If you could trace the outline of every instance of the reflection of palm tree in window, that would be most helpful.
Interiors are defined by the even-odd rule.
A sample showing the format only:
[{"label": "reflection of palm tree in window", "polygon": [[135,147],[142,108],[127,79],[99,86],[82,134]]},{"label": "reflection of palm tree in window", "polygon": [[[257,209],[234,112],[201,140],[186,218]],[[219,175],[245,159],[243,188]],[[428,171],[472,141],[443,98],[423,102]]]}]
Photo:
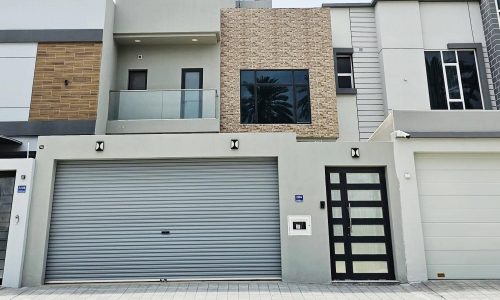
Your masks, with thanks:
[{"label": "reflection of palm tree in window", "polygon": [[240,109],[241,113],[241,124],[249,124],[256,123],[256,110],[254,97],[254,91],[255,85],[248,85],[246,86],[242,86],[241,96],[241,105]]},{"label": "reflection of palm tree in window", "polygon": [[306,86],[298,86],[297,88],[296,86],[297,102],[297,118],[299,122],[310,122],[311,111],[309,95],[309,88]]},{"label": "reflection of palm tree in window", "polygon": [[[255,110],[257,109],[258,119],[258,123],[268,124],[271,123],[281,123],[285,124],[294,122],[293,105],[289,102],[293,101],[289,86],[279,86],[278,79],[265,76],[257,78],[258,85],[255,90],[254,86],[245,86],[245,87],[250,95],[247,97],[242,97],[242,112],[243,110],[242,121],[245,123],[256,123],[255,116]],[[257,96],[257,108],[256,109],[253,101]]]}]

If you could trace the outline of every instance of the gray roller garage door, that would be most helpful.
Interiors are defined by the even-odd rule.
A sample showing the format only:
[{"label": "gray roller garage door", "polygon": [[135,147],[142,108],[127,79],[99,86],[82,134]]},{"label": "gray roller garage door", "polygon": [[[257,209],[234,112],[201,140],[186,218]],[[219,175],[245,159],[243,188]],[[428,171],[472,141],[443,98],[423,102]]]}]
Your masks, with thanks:
[{"label": "gray roller garage door", "polygon": [[433,279],[444,276],[445,279],[500,279],[500,154],[427,154],[417,156],[417,172],[424,238],[428,272],[429,279]]},{"label": "gray roller garage door", "polygon": [[46,282],[69,281],[142,280],[175,279],[210,279],[281,278],[278,188],[277,162],[272,159],[205,159],[200,160],[100,161],[62,162],[58,164],[53,200],[46,272]]}]

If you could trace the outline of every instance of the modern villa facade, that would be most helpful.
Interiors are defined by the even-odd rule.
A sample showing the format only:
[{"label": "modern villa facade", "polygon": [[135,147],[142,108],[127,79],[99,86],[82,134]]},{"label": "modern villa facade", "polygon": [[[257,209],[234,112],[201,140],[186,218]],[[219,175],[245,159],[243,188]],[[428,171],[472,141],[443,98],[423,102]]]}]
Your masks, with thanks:
[{"label": "modern villa facade", "polygon": [[[477,1],[380,1],[371,3],[325,4],[319,9],[272,9],[271,1],[177,0],[58,1],[49,7],[35,1],[21,0],[0,10],[0,17],[8,21],[0,30],[0,65],[11,71],[1,79],[7,83],[0,93],[0,132],[2,139],[0,169],[6,171],[6,202],[13,206],[6,215],[10,227],[6,226],[4,286],[37,286],[47,283],[182,280],[277,280],[313,283],[353,280],[416,282],[432,279],[500,279],[500,183],[500,129],[495,54],[484,3]],[[13,18],[28,7],[31,15],[21,20]],[[45,10],[52,18],[38,18]]]}]

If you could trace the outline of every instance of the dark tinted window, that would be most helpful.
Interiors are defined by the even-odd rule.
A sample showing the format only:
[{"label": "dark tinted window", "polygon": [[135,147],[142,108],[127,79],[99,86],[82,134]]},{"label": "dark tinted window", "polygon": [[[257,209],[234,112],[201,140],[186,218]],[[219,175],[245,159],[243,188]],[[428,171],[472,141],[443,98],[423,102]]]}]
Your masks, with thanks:
[{"label": "dark tinted window", "polygon": [[147,70],[129,70],[129,74],[128,89],[131,90],[146,90],[147,88]]},{"label": "dark tinted window", "polygon": [[[309,92],[309,74],[307,70],[259,70],[257,71],[241,71],[241,79],[240,94],[241,100],[240,104],[241,124],[282,124],[311,123],[310,97]],[[255,78],[255,84],[251,79]]]},{"label": "dark tinted window", "polygon": [[454,66],[447,66],[445,67],[447,80],[448,88],[448,94],[450,99],[461,99],[461,94],[460,90],[459,83],[457,68]]},{"label": "dark tinted window", "polygon": [[454,51],[444,51],[443,54],[443,59],[445,63],[456,63],[456,52]]},{"label": "dark tinted window", "polygon": [[258,71],[256,72],[257,82],[260,83],[281,84],[291,84],[292,82],[292,72],[288,71]]},{"label": "dark tinted window", "polygon": [[301,84],[308,85],[309,83],[309,75],[308,71],[294,71],[294,83],[297,84]]},{"label": "dark tinted window", "polygon": [[352,70],[351,58],[347,56],[338,56],[337,59],[337,66],[336,64],[337,69],[337,73],[352,73],[351,68]]},{"label": "dark tinted window", "polygon": [[441,59],[441,55],[439,51],[429,51],[425,53],[427,77],[431,109],[448,109],[446,93]]},{"label": "dark tinted window", "polygon": [[241,123],[246,124],[250,124],[255,122],[256,104],[254,95],[255,89],[255,85],[247,85],[245,86],[241,85],[240,95],[241,99],[240,103],[241,119]]},{"label": "dark tinted window", "polygon": [[300,123],[310,123],[311,121],[311,111],[310,102],[309,87],[307,86],[298,86],[296,88],[297,110],[297,122]]},{"label": "dark tinted window", "polygon": [[475,51],[458,51],[459,64],[464,101],[466,109],[482,109],[483,107],[478,75],[475,58]]},{"label": "dark tinted window", "polygon": [[463,106],[462,102],[450,102],[450,109],[453,110],[463,110]]},{"label": "dark tinted window", "polygon": [[350,76],[338,76],[338,88],[352,88],[352,81]]},{"label": "dark tinted window", "polygon": [[251,84],[255,83],[255,72],[251,71],[241,71],[241,84]]}]

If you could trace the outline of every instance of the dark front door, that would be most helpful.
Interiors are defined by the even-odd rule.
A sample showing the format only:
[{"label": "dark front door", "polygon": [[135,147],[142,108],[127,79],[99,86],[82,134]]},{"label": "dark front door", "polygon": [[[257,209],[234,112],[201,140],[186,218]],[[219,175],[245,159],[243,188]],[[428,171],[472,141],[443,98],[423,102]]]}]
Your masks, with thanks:
[{"label": "dark front door", "polygon": [[11,213],[15,181],[15,172],[0,172],[0,282],[3,277],[4,268],[7,243]]},{"label": "dark front door", "polygon": [[394,280],[394,271],[386,187],[385,176],[385,170],[381,168],[327,168],[326,173],[331,260],[332,280]]},{"label": "dark front door", "polygon": [[203,94],[201,89],[203,89],[203,69],[182,69],[182,91],[181,114],[181,118],[186,119],[194,119],[202,117],[203,101],[202,102]]}]

